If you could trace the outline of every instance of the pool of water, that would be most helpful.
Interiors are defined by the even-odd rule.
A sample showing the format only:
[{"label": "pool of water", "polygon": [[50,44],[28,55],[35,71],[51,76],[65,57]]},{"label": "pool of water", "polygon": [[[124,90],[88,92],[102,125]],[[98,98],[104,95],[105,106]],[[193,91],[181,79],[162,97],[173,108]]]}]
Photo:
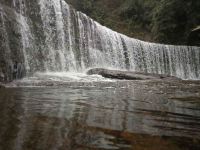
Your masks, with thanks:
[{"label": "pool of water", "polygon": [[10,84],[7,88],[0,88],[0,150],[119,150],[188,150],[200,150],[200,85],[198,81],[163,81],[159,80],[149,81],[120,81],[103,79],[100,77],[92,77],[94,80],[91,81],[91,76],[88,80],[82,80],[83,76],[79,75],[79,81],[73,80],[67,80],[63,81],[63,77],[55,80],[52,75],[42,79],[30,78]]}]

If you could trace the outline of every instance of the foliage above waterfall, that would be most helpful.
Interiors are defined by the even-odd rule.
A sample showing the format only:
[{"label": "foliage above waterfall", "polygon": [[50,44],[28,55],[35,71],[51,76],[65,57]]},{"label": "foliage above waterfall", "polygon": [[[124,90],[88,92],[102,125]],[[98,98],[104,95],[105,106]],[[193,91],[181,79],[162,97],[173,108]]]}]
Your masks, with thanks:
[{"label": "foliage above waterfall", "polygon": [[123,33],[133,37],[149,41],[160,42],[170,44],[187,44],[188,38],[191,30],[200,25],[200,0],[65,0],[70,2],[73,6],[87,14],[99,22],[106,26]]}]

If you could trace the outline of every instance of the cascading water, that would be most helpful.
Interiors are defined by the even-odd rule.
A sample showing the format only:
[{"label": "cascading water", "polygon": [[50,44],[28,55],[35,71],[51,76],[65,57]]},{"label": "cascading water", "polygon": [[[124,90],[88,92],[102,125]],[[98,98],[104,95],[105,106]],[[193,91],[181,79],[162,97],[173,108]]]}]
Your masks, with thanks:
[{"label": "cascading water", "polygon": [[[98,67],[138,71],[144,72],[166,74],[176,76],[185,79],[200,79],[200,47],[195,47],[179,46],[165,45],[145,42],[135,39],[134,39],[113,31],[101,25],[82,13],[76,11],[72,8],[63,0],[38,0],[34,2],[31,2],[27,0],[13,0],[10,8],[14,7],[17,22],[20,30],[22,47],[15,50],[23,57],[16,58],[12,57],[8,57],[9,61],[5,61],[5,63],[19,61],[21,59],[25,67],[27,73],[33,73],[37,71],[55,71],[59,72],[68,71],[80,72],[89,68]],[[6,10],[8,6],[3,5],[0,10],[1,16],[1,31],[8,32],[4,35],[9,34],[9,30],[5,28],[4,21],[10,14]],[[4,61],[6,55],[12,55],[8,44],[8,46],[3,48],[6,53],[5,57],[0,57]],[[10,43],[15,39],[5,37],[6,43]],[[30,6],[37,8],[38,12],[34,10]],[[38,29],[42,29],[39,32]]]},{"label": "cascading water", "polygon": [[[3,9],[4,8],[0,7],[0,17],[1,17],[0,19],[1,23],[0,21],[1,25],[0,23],[1,35],[1,39],[2,43],[1,41],[2,48],[5,48],[1,50],[3,51],[1,51],[2,53],[1,59],[3,59],[3,57],[6,57],[9,61],[11,58],[10,54],[11,54],[9,43],[8,36],[6,29],[5,20],[4,15],[5,15],[3,11]],[[5,63],[9,63],[8,61]]]},{"label": "cascading water", "polygon": [[31,38],[31,34],[30,29],[27,23],[26,19],[23,15],[19,14],[16,14],[17,18],[21,25],[20,28],[21,35],[22,41],[22,51],[24,58],[24,62],[26,70],[29,71],[30,69],[28,58],[28,53],[30,53],[26,51],[29,50],[32,44],[30,40]]},{"label": "cascading water", "polygon": [[[194,47],[165,45],[145,42],[131,38],[111,30],[99,24],[84,14],[73,9],[63,0],[0,0],[0,150],[13,150],[42,149],[46,150],[87,149],[129,149],[149,147],[156,150],[158,144],[162,143],[162,148],[182,149],[184,144],[184,149],[199,149],[200,141],[200,113],[199,106],[200,90],[199,81],[191,81],[171,80],[175,78],[167,78],[167,80],[139,81],[122,81],[113,80],[97,75],[88,75],[83,72],[89,68],[100,67],[154,73],[168,74],[187,79],[200,79],[200,47]],[[14,81],[22,76],[26,78]],[[6,84],[1,81],[12,81]],[[2,88],[2,86],[16,88]]]}]

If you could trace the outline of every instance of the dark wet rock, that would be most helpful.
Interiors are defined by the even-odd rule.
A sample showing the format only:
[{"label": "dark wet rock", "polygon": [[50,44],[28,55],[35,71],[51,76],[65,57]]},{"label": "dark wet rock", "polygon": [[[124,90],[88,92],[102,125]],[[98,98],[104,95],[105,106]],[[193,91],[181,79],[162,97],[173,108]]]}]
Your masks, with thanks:
[{"label": "dark wet rock", "polygon": [[14,64],[10,64],[8,68],[8,72],[6,72],[6,70],[5,66],[1,65],[4,63],[0,64],[0,82],[5,83],[7,83],[17,79],[22,79],[25,75],[25,68],[23,64],[19,62],[20,63],[16,62]]},{"label": "dark wet rock", "polygon": [[90,75],[97,74],[102,76],[106,78],[116,79],[125,80],[142,80],[159,79],[163,79],[178,80],[182,80],[178,78],[173,76],[164,75],[160,74],[156,74],[146,73],[130,71],[126,71],[112,70],[100,68],[93,68],[95,69],[91,69],[87,71],[87,74]]},{"label": "dark wet rock", "polygon": [[11,8],[9,1],[7,2],[9,3],[3,3],[3,5],[0,1],[0,15],[1,13],[0,20],[0,66],[0,82],[8,82],[13,80],[14,79],[13,74],[13,68],[14,62],[24,62],[24,60],[22,52],[22,46],[20,28],[21,24],[17,18],[17,14],[14,9]]}]

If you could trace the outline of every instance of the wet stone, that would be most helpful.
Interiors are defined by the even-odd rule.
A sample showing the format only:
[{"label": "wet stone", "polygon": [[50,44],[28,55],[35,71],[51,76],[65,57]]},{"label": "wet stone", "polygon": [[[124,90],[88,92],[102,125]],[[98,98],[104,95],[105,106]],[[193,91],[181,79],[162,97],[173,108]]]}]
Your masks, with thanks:
[{"label": "wet stone", "polygon": [[176,77],[166,75],[158,74],[146,73],[130,71],[113,70],[106,69],[100,68],[93,68],[95,69],[91,69],[87,71],[88,76],[89,75],[92,75],[97,74],[102,76],[106,78],[116,79],[125,80],[144,80],[157,79],[161,79],[165,80],[163,79],[174,80],[182,80]]}]

